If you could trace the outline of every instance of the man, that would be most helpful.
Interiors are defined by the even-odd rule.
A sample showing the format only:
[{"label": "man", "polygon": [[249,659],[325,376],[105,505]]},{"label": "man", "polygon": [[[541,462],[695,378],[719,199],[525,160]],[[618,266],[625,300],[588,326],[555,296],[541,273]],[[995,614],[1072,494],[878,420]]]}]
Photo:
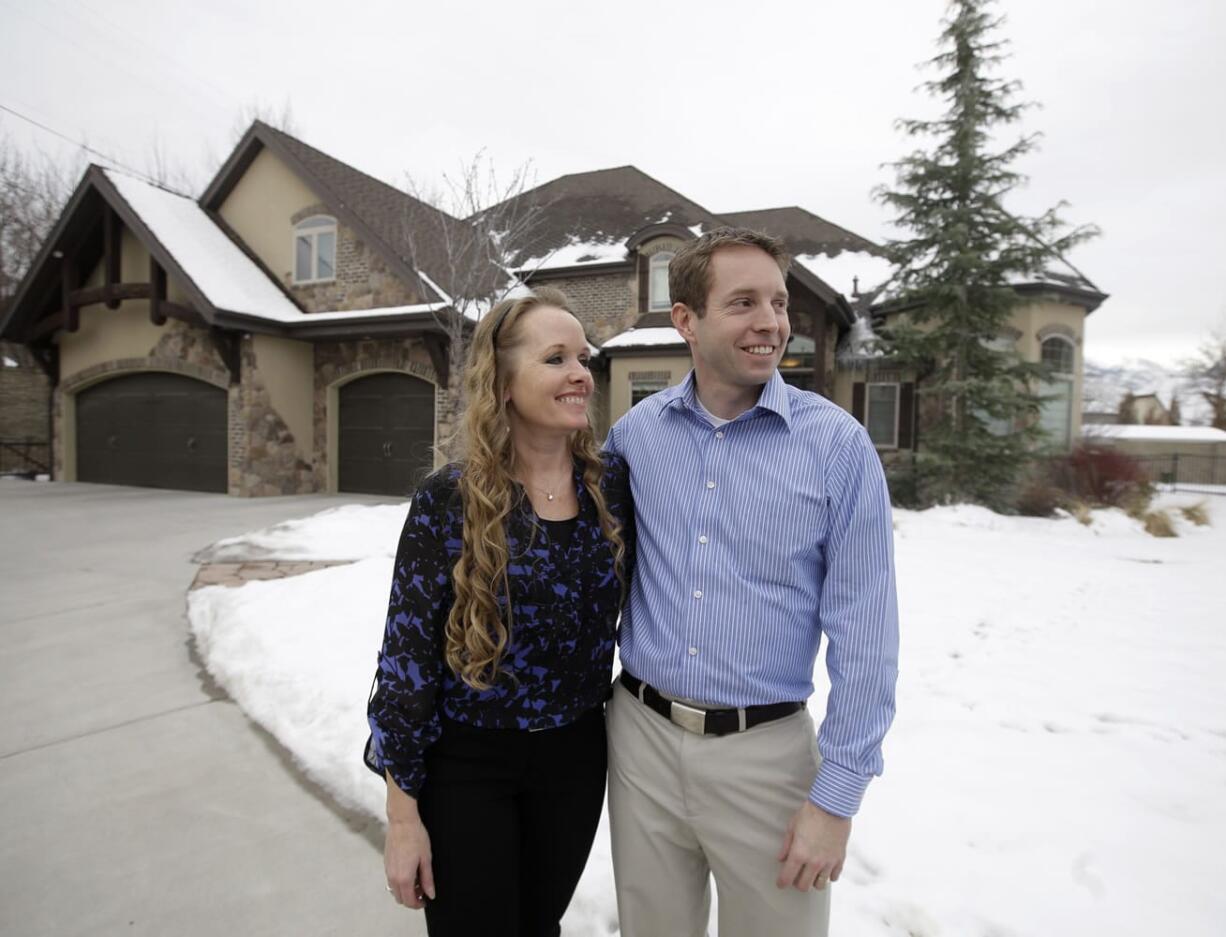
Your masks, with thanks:
[{"label": "man", "polygon": [[[719,229],[685,246],[669,264],[673,324],[691,347],[693,370],[684,382],[641,401],[611,429],[607,446],[629,460],[637,521],[637,564],[620,633],[622,673],[609,706],[611,833],[623,937],[702,937],[709,914],[709,874],[718,887],[720,937],[809,937],[828,933],[829,889],[842,870],[851,823],[870,779],[882,770],[880,743],[893,717],[898,637],[890,506],[881,466],[866,432],[850,414],[816,395],[787,386],[776,369],[790,336],[785,275],[789,260],[779,240],[745,229]],[[802,702],[813,692],[812,674],[823,633],[832,687],[818,736]]]}]

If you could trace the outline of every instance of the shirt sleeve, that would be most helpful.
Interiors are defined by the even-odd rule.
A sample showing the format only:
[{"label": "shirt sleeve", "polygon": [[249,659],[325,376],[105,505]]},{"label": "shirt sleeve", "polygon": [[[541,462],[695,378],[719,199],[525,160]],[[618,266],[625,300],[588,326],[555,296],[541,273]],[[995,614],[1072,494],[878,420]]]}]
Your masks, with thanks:
[{"label": "shirt sleeve", "polygon": [[425,778],[424,753],[441,735],[441,726],[435,702],[443,670],[442,645],[445,617],[453,601],[443,531],[447,487],[439,474],[419,487],[410,507],[397,549],[383,644],[378,658],[377,686],[367,706],[371,735],[365,759],[368,767],[382,775],[385,771],[404,792],[417,798]]},{"label": "shirt sleeve", "polygon": [[822,762],[809,794],[811,802],[833,814],[846,817],[856,814],[872,776],[882,773],[881,742],[894,717],[898,651],[898,614],[893,556],[893,527],[889,495],[879,457],[862,427],[857,426],[834,460],[828,487],[829,528],[825,545],[825,574],[819,608],[820,624],[828,642],[826,658],[831,685],[825,718],[817,735]]}]

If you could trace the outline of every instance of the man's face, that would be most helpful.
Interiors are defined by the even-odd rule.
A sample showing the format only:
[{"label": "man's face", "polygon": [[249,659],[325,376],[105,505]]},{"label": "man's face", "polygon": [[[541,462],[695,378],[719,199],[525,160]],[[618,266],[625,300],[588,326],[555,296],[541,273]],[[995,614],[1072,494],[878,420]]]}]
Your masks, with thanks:
[{"label": "man's face", "polygon": [[785,280],[776,261],[763,250],[750,246],[732,246],[717,250],[709,260],[710,284],[705,313],[701,318],[690,308],[679,303],[673,310],[674,325],[690,344],[700,388],[724,396],[752,395],[751,403],[755,400],[759,388],[770,379],[782,356],[790,335]]}]

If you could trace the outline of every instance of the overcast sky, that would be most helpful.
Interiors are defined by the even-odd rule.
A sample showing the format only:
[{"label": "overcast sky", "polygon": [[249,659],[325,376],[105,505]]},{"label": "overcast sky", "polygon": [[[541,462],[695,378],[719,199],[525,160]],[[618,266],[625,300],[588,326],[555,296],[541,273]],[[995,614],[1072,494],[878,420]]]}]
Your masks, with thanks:
[{"label": "overcast sky", "polygon": [[[243,111],[289,107],[298,137],[365,171],[400,185],[408,174],[428,187],[482,149],[504,173],[530,160],[538,182],[563,174],[631,163],[715,212],[798,205],[874,240],[891,236],[890,215],[870,197],[872,188],[893,178],[882,166],[912,146],[892,125],[897,117],[933,114],[933,105],[914,89],[925,75],[915,67],[934,53],[945,0],[626,2],[332,2],[272,0],[0,0],[0,104],[143,171],[157,146],[201,187],[234,144]],[[1012,56],[999,73],[1024,82],[1023,97],[1042,103],[1015,132],[1042,131],[1042,149],[1020,164],[1032,181],[1008,206],[1025,214],[1065,199],[1069,221],[1098,224],[1104,236],[1074,251],[1069,259],[1111,297],[1088,319],[1086,355],[1106,364],[1137,356],[1170,363],[1191,353],[1212,328],[1226,329],[1226,93],[1226,5],[1220,0],[1001,0]],[[0,133],[18,146],[62,154],[71,146],[1,110]]]}]

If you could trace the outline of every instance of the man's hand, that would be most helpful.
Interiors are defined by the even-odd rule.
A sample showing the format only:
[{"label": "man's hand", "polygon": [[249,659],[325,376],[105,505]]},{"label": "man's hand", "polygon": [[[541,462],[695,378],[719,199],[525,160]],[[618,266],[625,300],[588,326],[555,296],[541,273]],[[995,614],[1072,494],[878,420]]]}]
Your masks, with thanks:
[{"label": "man's hand", "polygon": [[842,871],[851,828],[851,819],[833,815],[807,801],[789,820],[782,848],[776,858],[782,863],[777,882],[779,888],[795,887],[803,892],[811,888],[823,890],[828,882],[837,881]]}]

